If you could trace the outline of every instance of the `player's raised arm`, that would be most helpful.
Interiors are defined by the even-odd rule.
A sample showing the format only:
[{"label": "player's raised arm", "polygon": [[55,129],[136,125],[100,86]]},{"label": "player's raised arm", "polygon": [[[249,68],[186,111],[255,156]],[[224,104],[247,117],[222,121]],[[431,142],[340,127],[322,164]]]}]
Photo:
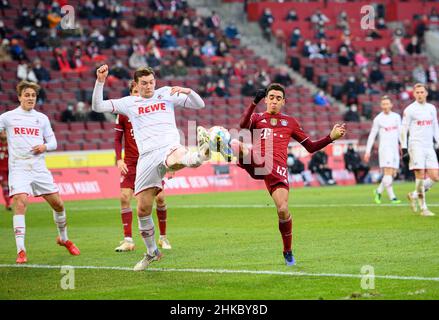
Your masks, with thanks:
[{"label": "player's raised arm", "polygon": [[346,127],[344,123],[342,124],[335,124],[329,135],[323,138],[316,141],[312,141],[303,131],[299,125],[299,130],[293,132],[292,137],[297,141],[310,153],[312,153],[322,149],[334,141],[340,139],[345,135],[346,131]]},{"label": "player's raised arm", "polygon": [[103,65],[97,69],[96,74],[97,74],[97,78],[94,89],[92,99],[92,111],[103,113],[104,112],[127,114],[128,105],[131,100],[131,97],[126,97],[119,99],[111,100],[103,100],[103,89],[105,81],[108,75],[108,65]]},{"label": "player's raised arm", "polygon": [[257,105],[266,95],[266,91],[265,89],[261,89],[256,92],[256,93],[255,97],[252,103],[247,107],[242,116],[240,120],[240,128],[250,129],[252,121],[251,117]]},{"label": "player's raised arm", "polygon": [[177,86],[171,87],[171,89],[170,94],[172,98],[173,96],[174,102],[177,106],[181,106],[186,108],[197,109],[201,109],[205,107],[205,104],[202,98],[193,90],[189,88],[185,88]]},{"label": "player's raised arm", "polygon": [[370,158],[370,154],[375,140],[379,130],[378,122],[376,118],[375,118],[373,122],[373,125],[370,133],[368,137],[365,154],[364,156],[364,160],[366,163],[369,162]]}]

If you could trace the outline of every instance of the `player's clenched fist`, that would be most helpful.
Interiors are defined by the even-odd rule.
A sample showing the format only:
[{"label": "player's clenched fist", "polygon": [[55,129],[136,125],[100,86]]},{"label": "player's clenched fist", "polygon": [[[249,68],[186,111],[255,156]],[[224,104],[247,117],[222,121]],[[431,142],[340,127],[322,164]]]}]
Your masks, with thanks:
[{"label": "player's clenched fist", "polygon": [[180,87],[178,86],[173,86],[175,87],[171,87],[171,91],[170,94],[171,96],[175,94],[176,92],[178,96],[179,93],[182,93],[188,95],[191,93],[191,89],[187,88]]},{"label": "player's clenched fist", "polygon": [[96,73],[97,75],[97,80],[100,82],[105,82],[106,78],[108,75],[109,70],[108,65],[105,64],[98,68]]},{"label": "player's clenched fist", "polygon": [[339,139],[345,135],[346,131],[346,127],[344,123],[342,124],[335,124],[335,125],[332,130],[330,134],[330,137],[333,141]]}]

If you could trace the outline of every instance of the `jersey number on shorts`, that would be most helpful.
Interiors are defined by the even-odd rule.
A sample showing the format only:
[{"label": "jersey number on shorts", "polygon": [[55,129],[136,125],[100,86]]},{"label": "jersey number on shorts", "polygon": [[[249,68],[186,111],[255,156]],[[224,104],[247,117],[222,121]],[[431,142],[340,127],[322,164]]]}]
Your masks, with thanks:
[{"label": "jersey number on shorts", "polygon": [[285,167],[277,166],[276,172],[280,175],[286,178],[287,178],[287,169]]}]

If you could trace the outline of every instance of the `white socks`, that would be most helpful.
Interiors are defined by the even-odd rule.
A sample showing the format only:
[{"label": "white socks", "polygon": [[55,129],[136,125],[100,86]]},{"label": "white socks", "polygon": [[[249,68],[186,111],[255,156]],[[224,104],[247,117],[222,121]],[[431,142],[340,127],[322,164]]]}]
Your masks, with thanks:
[{"label": "white socks", "polygon": [[428,178],[424,180],[424,187],[426,193],[429,189],[431,189],[434,183],[434,181],[429,178]]},{"label": "white socks", "polygon": [[425,198],[425,186],[424,179],[416,179],[415,186],[415,192],[413,192],[414,198],[415,196],[418,200],[418,203],[422,211],[427,209]]},{"label": "white socks", "polygon": [[58,233],[62,241],[64,241],[64,242],[68,240],[67,231],[66,215],[65,210],[61,212],[57,212],[53,210],[53,216],[55,224],[57,225]]},{"label": "white socks", "polygon": [[393,190],[392,181],[393,183],[393,177],[389,175],[385,175],[382,180],[381,184],[386,188],[390,200],[391,200],[396,198],[395,194]]},{"label": "white socks", "polygon": [[157,250],[157,247],[154,236],[155,232],[154,223],[151,215],[144,217],[138,217],[138,221],[139,229],[141,235],[147,248],[147,253],[150,255],[154,255],[154,251]]},{"label": "white socks", "polygon": [[25,236],[25,215],[14,215],[13,218],[13,224],[16,242],[17,249],[17,253],[18,253],[23,250],[26,251],[24,244]]}]

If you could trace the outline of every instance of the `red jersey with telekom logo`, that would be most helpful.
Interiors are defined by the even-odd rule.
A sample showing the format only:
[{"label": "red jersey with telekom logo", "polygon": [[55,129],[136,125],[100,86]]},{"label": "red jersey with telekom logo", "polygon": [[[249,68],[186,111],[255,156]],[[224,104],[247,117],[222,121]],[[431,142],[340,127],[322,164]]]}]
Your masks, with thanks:
[{"label": "red jersey with telekom logo", "polygon": [[0,171],[8,171],[8,148],[7,141],[4,141],[0,140]]},{"label": "red jersey with telekom logo", "polygon": [[310,138],[303,130],[296,119],[290,116],[281,113],[273,115],[266,112],[263,113],[253,113],[251,119],[250,130],[259,129],[261,133],[259,139],[253,140],[253,147],[254,151],[261,150],[262,157],[266,157],[266,148],[271,148],[267,141],[272,141],[272,146],[273,162],[282,164],[286,166],[287,160],[287,149],[291,138],[293,138],[300,143],[301,143]]},{"label": "red jersey with telekom logo", "polygon": [[116,121],[115,130],[123,132],[124,142],[124,148],[125,154],[124,158],[125,162],[137,162],[139,155],[135,139],[134,140],[133,128],[131,122],[127,116],[118,113]]}]

